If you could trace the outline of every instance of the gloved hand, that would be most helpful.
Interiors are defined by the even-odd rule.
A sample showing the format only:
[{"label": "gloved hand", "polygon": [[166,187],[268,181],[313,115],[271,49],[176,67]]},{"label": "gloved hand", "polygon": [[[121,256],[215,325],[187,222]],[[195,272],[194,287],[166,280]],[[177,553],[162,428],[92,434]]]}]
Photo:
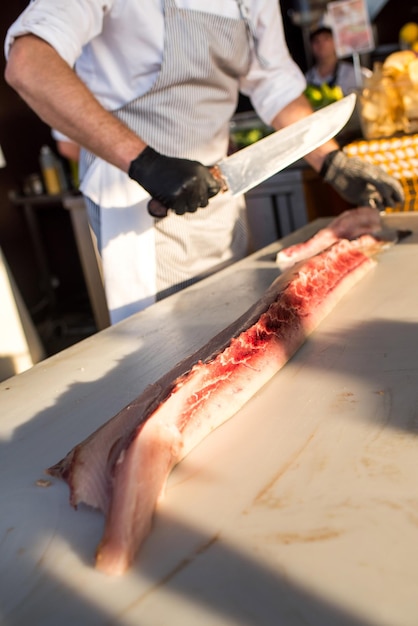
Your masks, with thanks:
[{"label": "gloved hand", "polygon": [[[167,209],[171,208],[179,215],[189,212],[195,212],[198,208],[207,206],[209,199],[220,191],[221,185],[212,175],[209,169],[200,163],[195,161],[164,156],[147,146],[136,159],[132,161],[128,172],[129,176],[137,182]],[[164,216],[158,210],[158,203],[154,203],[156,209],[153,213],[153,203],[151,200],[148,209],[155,218]],[[162,211],[166,216],[166,211]]]},{"label": "gloved hand", "polygon": [[381,210],[387,207],[393,207],[404,201],[404,193],[401,184],[381,168],[356,157],[347,157],[341,150],[336,150],[329,153],[325,158],[320,174],[345,200],[357,206],[371,206]]}]

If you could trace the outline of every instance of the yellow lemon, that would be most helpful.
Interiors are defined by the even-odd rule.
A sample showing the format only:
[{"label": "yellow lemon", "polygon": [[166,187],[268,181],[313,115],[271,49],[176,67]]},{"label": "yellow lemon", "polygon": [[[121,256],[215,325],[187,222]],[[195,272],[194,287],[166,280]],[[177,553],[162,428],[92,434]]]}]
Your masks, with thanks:
[{"label": "yellow lemon", "polygon": [[261,130],[259,129],[251,129],[247,134],[247,143],[251,144],[256,142],[262,138],[263,134]]},{"label": "yellow lemon", "polygon": [[331,92],[332,96],[333,99],[337,101],[343,98],[343,92],[340,86],[337,85],[333,87]]},{"label": "yellow lemon", "polygon": [[305,93],[308,98],[309,99],[314,102],[320,102],[322,99],[323,95],[321,91],[318,87],[313,86],[309,85],[311,86],[308,86],[305,92]]},{"label": "yellow lemon", "polygon": [[418,40],[418,24],[414,22],[408,22],[400,29],[399,36],[400,40],[408,44],[412,44]]}]

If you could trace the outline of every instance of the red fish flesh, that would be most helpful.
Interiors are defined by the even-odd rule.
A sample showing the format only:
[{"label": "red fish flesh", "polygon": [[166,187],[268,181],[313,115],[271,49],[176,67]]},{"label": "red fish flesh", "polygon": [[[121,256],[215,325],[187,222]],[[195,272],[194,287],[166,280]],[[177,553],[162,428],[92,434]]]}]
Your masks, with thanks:
[{"label": "red fish flesh", "polygon": [[312,237],[305,242],[299,243],[279,251],[276,258],[276,262],[281,269],[285,269],[300,261],[316,254],[333,244],[341,238],[352,239],[359,237],[360,235],[374,233],[380,230],[381,226],[379,211],[371,207],[361,207],[345,211],[338,216],[328,224],[325,228],[321,229]]},{"label": "red fish flesh", "polygon": [[354,241],[341,240],[326,250],[280,275],[257,303],[236,321],[194,354],[180,363],[83,442],[78,445],[61,461],[47,471],[66,480],[70,488],[70,501],[75,508],[80,501],[102,510],[106,516],[105,530],[96,554],[96,567],[107,574],[121,575],[128,569],[150,529],[154,512],[172,468],[212,431],[234,415],[292,356],[345,293],[376,263],[367,253],[375,251],[379,244],[372,236],[366,235]]}]

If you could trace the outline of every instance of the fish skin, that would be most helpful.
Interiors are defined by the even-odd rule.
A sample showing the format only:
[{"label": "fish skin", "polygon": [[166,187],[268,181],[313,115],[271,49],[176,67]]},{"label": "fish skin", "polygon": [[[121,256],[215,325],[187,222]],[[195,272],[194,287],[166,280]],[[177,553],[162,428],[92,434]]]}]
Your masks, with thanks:
[{"label": "fish skin", "polygon": [[[70,487],[72,505],[82,502],[101,508],[106,516],[105,529],[96,553],[96,568],[109,575],[122,575],[131,565],[141,545],[151,529],[153,516],[171,470],[180,461],[213,430],[232,417],[291,357],[341,298],[376,262],[362,251],[370,249],[375,252],[379,245],[372,236],[353,242],[341,240],[324,252],[298,264],[278,277],[260,300],[241,317],[193,355],[176,366],[88,439],[79,445],[49,472],[66,479]],[[91,491],[104,467],[100,491],[106,494],[98,497]],[[85,481],[90,472],[96,480]]]}]

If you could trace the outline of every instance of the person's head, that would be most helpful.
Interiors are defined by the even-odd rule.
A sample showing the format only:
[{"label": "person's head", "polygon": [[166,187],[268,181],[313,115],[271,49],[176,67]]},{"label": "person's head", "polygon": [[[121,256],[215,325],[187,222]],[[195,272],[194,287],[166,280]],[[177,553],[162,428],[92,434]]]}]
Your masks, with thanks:
[{"label": "person's head", "polygon": [[318,61],[335,56],[335,49],[332,30],[326,26],[321,26],[310,33],[310,42],[313,56],[316,61]]}]

